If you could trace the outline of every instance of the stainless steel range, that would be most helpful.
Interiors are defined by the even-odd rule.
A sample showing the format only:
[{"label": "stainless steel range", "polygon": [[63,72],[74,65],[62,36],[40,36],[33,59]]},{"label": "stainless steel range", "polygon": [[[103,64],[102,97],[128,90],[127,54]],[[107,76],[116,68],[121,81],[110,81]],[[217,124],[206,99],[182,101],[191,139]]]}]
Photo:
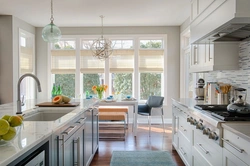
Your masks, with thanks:
[{"label": "stainless steel range", "polygon": [[204,112],[210,113],[212,116],[224,121],[250,121],[250,114],[242,114],[235,112],[229,112],[227,109],[227,105],[195,105],[194,107]]},{"label": "stainless steel range", "polygon": [[234,113],[227,111],[227,105],[197,105],[193,106],[200,111],[194,111],[191,116],[186,120],[197,127],[195,128],[203,131],[201,132],[209,137],[208,138],[213,140],[219,144],[221,147],[222,145],[222,140],[219,138],[222,138],[222,130],[221,123],[225,123],[229,121],[250,121],[250,114],[246,114]]}]

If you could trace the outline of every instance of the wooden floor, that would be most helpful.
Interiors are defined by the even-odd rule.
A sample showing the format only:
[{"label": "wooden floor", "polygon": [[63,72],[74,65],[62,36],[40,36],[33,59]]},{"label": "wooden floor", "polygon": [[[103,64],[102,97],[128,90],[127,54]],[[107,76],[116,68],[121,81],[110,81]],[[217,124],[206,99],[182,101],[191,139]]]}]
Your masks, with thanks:
[{"label": "wooden floor", "polygon": [[152,125],[151,130],[151,137],[149,137],[149,134],[147,125],[138,125],[138,131],[136,139],[132,134],[131,125],[127,131],[125,141],[108,140],[104,141],[99,141],[99,151],[95,156],[90,166],[109,166],[112,154],[112,151],[130,151],[151,150],[164,150],[168,151],[172,154],[173,160],[175,160],[178,166],[185,166],[185,165],[180,158],[176,151],[172,150],[172,142],[171,144],[172,136],[172,130],[171,125],[166,125],[165,128],[165,135],[161,126],[162,125]]}]

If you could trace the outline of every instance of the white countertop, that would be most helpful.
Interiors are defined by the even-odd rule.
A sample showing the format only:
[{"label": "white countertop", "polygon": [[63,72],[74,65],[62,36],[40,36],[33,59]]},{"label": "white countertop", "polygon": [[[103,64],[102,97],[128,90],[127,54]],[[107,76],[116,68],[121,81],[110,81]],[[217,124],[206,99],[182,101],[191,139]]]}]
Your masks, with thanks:
[{"label": "white countertop", "polygon": [[[55,131],[65,124],[65,123],[70,121],[82,113],[88,108],[95,104],[98,101],[94,99],[87,99],[82,100],[74,100],[74,102],[80,102],[80,105],[76,107],[69,107],[74,110],[55,121],[46,121],[48,122],[42,121],[23,121],[23,125],[20,132],[16,138],[7,145],[0,146],[0,166],[5,166],[28,151],[33,147],[42,141],[49,138],[54,131]],[[0,117],[6,114],[11,115],[16,115],[16,104],[11,103],[9,104],[0,105]],[[29,100],[22,108],[24,114],[34,110],[35,109],[42,109],[44,108],[39,108],[34,105],[42,102],[46,102],[49,100]],[[48,107],[54,109],[67,109],[64,107]]]},{"label": "white countertop", "polygon": [[246,140],[250,142],[250,122],[230,122],[222,124],[222,127],[232,132]]}]

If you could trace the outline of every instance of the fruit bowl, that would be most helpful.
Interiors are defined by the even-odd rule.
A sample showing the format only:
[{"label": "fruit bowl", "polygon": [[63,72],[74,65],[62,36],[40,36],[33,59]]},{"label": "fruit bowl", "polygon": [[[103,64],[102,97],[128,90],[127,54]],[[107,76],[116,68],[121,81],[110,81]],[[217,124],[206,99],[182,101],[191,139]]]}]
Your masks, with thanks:
[{"label": "fruit bowl", "polygon": [[3,145],[5,145],[12,141],[14,139],[15,139],[18,134],[19,134],[23,123],[22,122],[23,118],[22,116],[8,115],[4,115],[0,120],[0,146]]},{"label": "fruit bowl", "polygon": [[21,130],[22,125],[14,127],[13,127],[9,130],[12,130],[7,134],[9,135],[0,135],[0,146],[3,146],[12,142],[12,140],[13,140],[17,137]]}]

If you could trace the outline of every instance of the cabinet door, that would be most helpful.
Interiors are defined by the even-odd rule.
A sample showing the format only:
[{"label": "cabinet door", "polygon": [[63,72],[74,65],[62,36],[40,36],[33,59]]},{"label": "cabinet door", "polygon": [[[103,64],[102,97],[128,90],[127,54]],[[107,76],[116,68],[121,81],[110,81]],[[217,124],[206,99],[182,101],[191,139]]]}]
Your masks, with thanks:
[{"label": "cabinet door", "polygon": [[198,45],[194,44],[192,45],[191,46],[191,50],[190,63],[190,67],[194,67],[198,65]]},{"label": "cabinet door", "polygon": [[206,51],[205,56],[205,65],[209,66],[207,65],[213,65],[214,59],[214,45],[209,43],[207,44],[205,44],[205,53]]},{"label": "cabinet door", "polygon": [[84,140],[84,127],[85,127],[83,124],[75,134],[74,137],[74,144],[76,144],[75,155],[75,165],[79,166],[83,166],[84,164],[84,154],[85,156],[84,149],[84,145],[85,147]]},{"label": "cabinet door", "polygon": [[178,148],[178,132],[179,120],[177,115],[173,114],[172,119],[172,126],[173,124],[172,129],[172,143],[175,149],[177,150]]},{"label": "cabinet door", "polygon": [[193,166],[211,166],[211,164],[195,149],[197,148],[193,148]]},{"label": "cabinet door", "polygon": [[98,109],[95,107],[93,110],[93,149],[92,147],[93,152],[92,150],[93,156],[98,149],[99,141],[99,133],[98,135],[99,131],[99,122],[98,113]]},{"label": "cabinet door", "polygon": [[226,149],[224,147],[223,150],[223,166],[248,166],[248,165],[234,155]]},{"label": "cabinet door", "polygon": [[191,21],[195,19],[198,15],[198,0],[192,0],[191,5]]},{"label": "cabinet door", "polygon": [[76,145],[78,140],[75,140],[75,138],[73,134],[68,140],[64,142],[63,151],[63,160],[64,166],[75,165],[76,165],[75,162],[77,161],[76,157],[77,159],[76,153],[77,155],[77,145]]},{"label": "cabinet door", "polygon": [[84,113],[86,118],[85,123],[85,131],[84,138],[85,146],[84,153],[85,151],[84,160],[84,165],[89,165],[91,161],[92,153],[92,138],[93,140],[92,135],[92,109],[88,108],[90,109],[87,109]]},{"label": "cabinet door", "polygon": [[198,3],[198,14],[202,13],[213,1],[216,1],[214,0],[199,0]]}]

